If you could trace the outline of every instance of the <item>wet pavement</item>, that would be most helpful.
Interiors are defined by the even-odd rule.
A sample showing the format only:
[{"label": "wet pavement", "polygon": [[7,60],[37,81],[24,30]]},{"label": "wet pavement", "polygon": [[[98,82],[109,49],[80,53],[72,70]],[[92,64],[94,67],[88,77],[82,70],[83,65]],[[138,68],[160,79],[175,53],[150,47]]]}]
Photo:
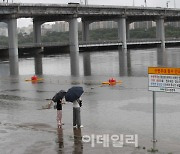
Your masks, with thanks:
[{"label": "wet pavement", "polygon": [[[116,77],[116,79],[123,80],[122,84],[113,86],[101,85],[101,81],[106,81],[107,77],[102,76],[92,77],[82,77],[78,78],[72,77],[43,76],[44,80],[40,82],[34,83],[24,81],[30,76],[21,76],[17,77],[0,77],[0,153],[5,154],[62,154],[60,153],[87,154],[93,153],[102,154],[146,154],[152,147],[152,92],[148,91],[148,77]],[[156,93],[157,105],[157,148],[160,154],[180,154],[180,106],[179,102],[180,98],[180,94]],[[72,103],[63,104],[63,120],[64,124],[62,129],[57,129],[56,118],[56,110],[52,109],[42,109],[42,106],[47,104],[52,96],[61,89],[67,90],[74,85],[78,85],[83,86],[85,92],[82,97],[83,101],[83,105],[81,109],[81,114],[83,129],[72,129]],[[129,141],[131,137],[137,138],[138,145]]]}]

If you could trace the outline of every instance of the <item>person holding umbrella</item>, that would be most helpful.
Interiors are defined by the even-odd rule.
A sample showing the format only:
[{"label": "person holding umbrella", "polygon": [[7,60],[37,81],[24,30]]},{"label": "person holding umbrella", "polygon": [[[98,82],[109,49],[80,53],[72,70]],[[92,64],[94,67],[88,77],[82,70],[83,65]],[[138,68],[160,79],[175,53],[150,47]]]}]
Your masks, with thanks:
[{"label": "person holding umbrella", "polygon": [[76,86],[72,87],[67,91],[67,92],[65,96],[66,101],[74,103],[73,104],[73,126],[74,128],[78,128],[83,127],[81,124],[80,108],[82,106],[82,102],[81,98],[80,98],[83,93],[84,92],[82,87]]},{"label": "person holding umbrella", "polygon": [[54,108],[57,109],[57,122],[58,128],[61,128],[62,124],[62,105],[64,102],[62,101],[66,101],[64,99],[64,97],[66,93],[66,91],[62,90],[59,91],[59,92],[54,95],[51,101],[48,105],[48,109],[50,109],[51,105],[55,102],[58,104],[54,105]]}]

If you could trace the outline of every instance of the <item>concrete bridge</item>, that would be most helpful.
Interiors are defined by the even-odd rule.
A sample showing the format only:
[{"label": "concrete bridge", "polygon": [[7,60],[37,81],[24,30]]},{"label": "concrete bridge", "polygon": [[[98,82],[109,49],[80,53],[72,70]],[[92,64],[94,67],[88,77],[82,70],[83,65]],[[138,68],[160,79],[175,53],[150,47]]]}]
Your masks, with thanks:
[{"label": "concrete bridge", "polygon": [[[157,39],[160,43],[162,48],[165,48],[165,44],[164,23],[172,21],[180,21],[180,9],[159,8],[137,7],[113,6],[94,6],[74,4],[73,3],[65,5],[49,4],[18,4],[0,4],[0,22],[4,22],[8,24],[9,48],[10,70],[10,75],[18,75],[19,73],[18,61],[17,26],[17,18],[32,18],[33,20],[34,39],[34,43],[41,43],[41,25],[46,22],[59,21],[65,21],[69,22],[69,44],[70,48],[71,70],[71,74],[74,76],[79,76],[79,58],[78,27],[78,23],[77,19],[81,18],[83,26],[82,31],[83,32],[82,39],[83,41],[87,42],[89,38],[89,24],[96,21],[115,20],[118,24],[118,41],[121,42],[122,49],[127,49],[127,40],[129,29],[129,24],[133,22],[140,21],[156,21],[156,33]],[[90,57],[84,57],[85,60]]]}]

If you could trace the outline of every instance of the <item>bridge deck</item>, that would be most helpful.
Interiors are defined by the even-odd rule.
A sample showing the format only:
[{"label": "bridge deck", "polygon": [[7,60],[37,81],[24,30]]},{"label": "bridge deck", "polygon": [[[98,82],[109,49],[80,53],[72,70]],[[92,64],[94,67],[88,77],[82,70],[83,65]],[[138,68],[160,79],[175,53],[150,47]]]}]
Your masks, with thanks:
[{"label": "bridge deck", "polygon": [[66,20],[70,17],[75,16],[80,18],[84,18],[87,20],[94,20],[92,21],[99,20],[111,20],[119,18],[121,16],[126,16],[127,20],[131,21],[132,22],[136,21],[155,20],[159,17],[163,16],[166,21],[179,21],[180,19],[180,9],[165,8],[155,7],[142,7],[120,6],[113,6],[95,5],[91,5],[85,6],[87,5],[71,4],[62,5],[56,4],[35,4],[11,3],[7,4],[3,3],[0,3],[0,20],[5,20],[9,18],[9,17],[24,18],[33,18],[37,20],[46,22],[49,21],[55,21]]}]

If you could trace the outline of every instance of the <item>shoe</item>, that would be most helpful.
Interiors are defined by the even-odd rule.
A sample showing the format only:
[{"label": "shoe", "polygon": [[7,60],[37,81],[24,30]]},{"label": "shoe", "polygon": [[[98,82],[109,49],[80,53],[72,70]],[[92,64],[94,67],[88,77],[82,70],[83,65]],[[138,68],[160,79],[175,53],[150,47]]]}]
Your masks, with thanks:
[{"label": "shoe", "polygon": [[60,127],[61,129],[62,124],[63,125],[59,120],[57,125],[59,129]]},{"label": "shoe", "polygon": [[62,128],[62,125],[60,124],[59,123],[57,127],[59,128]]},{"label": "shoe", "polygon": [[77,125],[76,125],[74,126],[73,127],[73,128],[77,128]]},{"label": "shoe", "polygon": [[83,128],[85,126],[81,125],[79,126],[77,127],[79,128]]}]

